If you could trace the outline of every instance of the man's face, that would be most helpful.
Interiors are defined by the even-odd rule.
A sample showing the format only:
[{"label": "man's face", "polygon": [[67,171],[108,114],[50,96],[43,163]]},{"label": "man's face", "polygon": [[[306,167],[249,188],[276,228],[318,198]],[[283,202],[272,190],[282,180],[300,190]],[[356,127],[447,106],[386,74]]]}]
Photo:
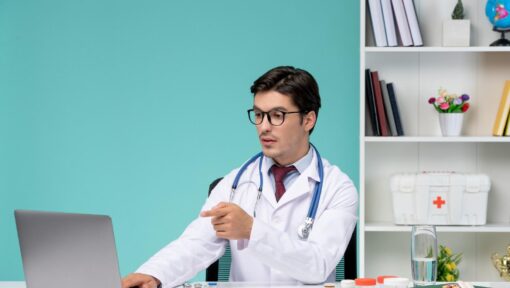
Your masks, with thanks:
[{"label": "man's face", "polygon": [[[304,115],[301,122],[301,113],[285,114],[283,124],[279,126],[275,126],[269,123],[267,115],[265,115],[262,123],[256,126],[263,153],[281,165],[288,165],[298,160],[308,152],[309,146],[309,132],[313,127],[316,120],[315,114],[313,111]],[[285,95],[275,91],[258,92],[254,98],[254,104],[253,109],[260,112],[266,112],[278,110],[284,112],[295,112],[300,110],[293,102],[290,96]],[[277,122],[276,119],[272,119],[273,123]]]}]

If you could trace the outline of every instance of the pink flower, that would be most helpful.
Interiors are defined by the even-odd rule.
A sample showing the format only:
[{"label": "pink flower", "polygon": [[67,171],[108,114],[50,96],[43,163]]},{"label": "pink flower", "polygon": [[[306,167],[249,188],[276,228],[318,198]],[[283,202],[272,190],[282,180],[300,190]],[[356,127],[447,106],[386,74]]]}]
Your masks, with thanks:
[{"label": "pink flower", "polygon": [[436,103],[439,104],[445,103],[445,98],[442,96],[441,96],[436,99]]},{"label": "pink flower", "polygon": [[442,102],[439,106],[440,109],[443,110],[447,110],[449,107],[449,103],[445,102],[443,104]]}]

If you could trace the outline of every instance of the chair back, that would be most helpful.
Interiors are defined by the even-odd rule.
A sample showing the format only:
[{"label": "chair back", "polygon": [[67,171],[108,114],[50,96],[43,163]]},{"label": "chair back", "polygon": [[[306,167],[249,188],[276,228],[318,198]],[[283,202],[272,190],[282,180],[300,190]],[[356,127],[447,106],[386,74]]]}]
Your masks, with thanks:
[{"label": "chair back", "polygon": [[[357,229],[355,228],[342,259],[336,266],[335,279],[337,282],[345,279],[353,279],[357,278],[357,238]],[[206,282],[228,282],[229,278],[231,262],[231,255],[230,246],[228,243],[224,255],[219,259],[210,265],[206,270]],[[209,195],[214,188],[223,178],[216,179],[210,184],[208,194]]]}]

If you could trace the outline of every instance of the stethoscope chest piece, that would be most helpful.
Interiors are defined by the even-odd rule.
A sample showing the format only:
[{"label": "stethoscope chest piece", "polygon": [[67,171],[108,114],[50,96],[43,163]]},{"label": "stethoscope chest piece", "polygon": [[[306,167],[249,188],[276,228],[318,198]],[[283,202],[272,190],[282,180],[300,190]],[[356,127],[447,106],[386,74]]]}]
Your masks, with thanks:
[{"label": "stethoscope chest piece", "polygon": [[313,219],[309,217],[307,217],[303,223],[298,226],[298,230],[297,233],[300,240],[307,240],[308,238],[313,225]]}]

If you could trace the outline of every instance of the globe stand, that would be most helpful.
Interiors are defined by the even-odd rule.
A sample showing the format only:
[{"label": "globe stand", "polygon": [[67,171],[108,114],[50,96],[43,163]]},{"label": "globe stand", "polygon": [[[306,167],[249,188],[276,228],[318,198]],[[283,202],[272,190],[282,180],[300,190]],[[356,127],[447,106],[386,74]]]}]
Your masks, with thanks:
[{"label": "globe stand", "polygon": [[506,39],[505,36],[505,32],[510,32],[510,28],[499,28],[495,27],[494,26],[493,31],[500,32],[501,34],[501,38],[497,40],[490,44],[490,46],[510,46],[510,40]]}]

